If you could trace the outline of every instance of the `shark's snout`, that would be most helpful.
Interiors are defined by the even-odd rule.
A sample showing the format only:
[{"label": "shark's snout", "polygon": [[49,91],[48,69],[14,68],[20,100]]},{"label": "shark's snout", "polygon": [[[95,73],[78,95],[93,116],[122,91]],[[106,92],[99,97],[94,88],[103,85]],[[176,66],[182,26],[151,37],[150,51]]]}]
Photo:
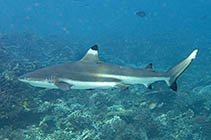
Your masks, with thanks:
[{"label": "shark's snout", "polygon": [[25,74],[27,75],[23,75],[19,77],[18,78],[19,81],[30,84],[31,85],[36,87],[51,88],[56,88],[58,87],[53,84],[55,83],[53,83],[47,79],[43,78],[35,77],[34,75],[30,74]]},{"label": "shark's snout", "polygon": [[23,75],[22,75],[18,77],[18,80],[23,80],[25,76]]},{"label": "shark's snout", "polygon": [[24,80],[26,80],[24,75],[20,76],[18,78],[19,81],[24,82],[26,81]]},{"label": "shark's snout", "polygon": [[18,79],[19,81],[24,82],[28,82],[29,81],[29,77],[28,79],[26,75],[21,75],[23,76],[19,76]]}]

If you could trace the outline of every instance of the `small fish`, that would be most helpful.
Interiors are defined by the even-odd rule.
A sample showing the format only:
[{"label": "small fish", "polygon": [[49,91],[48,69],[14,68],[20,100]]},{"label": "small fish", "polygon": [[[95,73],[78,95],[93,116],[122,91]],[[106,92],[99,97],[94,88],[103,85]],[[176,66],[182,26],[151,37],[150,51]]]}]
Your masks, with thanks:
[{"label": "small fish", "polygon": [[146,16],[146,12],[144,11],[137,11],[135,14],[140,17],[145,17]]}]

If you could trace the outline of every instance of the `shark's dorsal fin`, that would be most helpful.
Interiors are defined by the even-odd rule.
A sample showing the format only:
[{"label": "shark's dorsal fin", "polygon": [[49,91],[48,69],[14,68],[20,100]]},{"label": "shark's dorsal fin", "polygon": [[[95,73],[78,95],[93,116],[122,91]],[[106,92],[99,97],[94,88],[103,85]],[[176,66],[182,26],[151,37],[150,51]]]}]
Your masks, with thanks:
[{"label": "shark's dorsal fin", "polygon": [[152,67],[152,63],[149,64],[145,67],[143,68],[146,70],[154,71]]},{"label": "shark's dorsal fin", "polygon": [[93,46],[88,50],[86,54],[80,61],[81,62],[86,62],[91,63],[89,62],[94,63],[92,62],[97,63],[101,62],[98,56],[98,47],[99,46],[95,45]]}]

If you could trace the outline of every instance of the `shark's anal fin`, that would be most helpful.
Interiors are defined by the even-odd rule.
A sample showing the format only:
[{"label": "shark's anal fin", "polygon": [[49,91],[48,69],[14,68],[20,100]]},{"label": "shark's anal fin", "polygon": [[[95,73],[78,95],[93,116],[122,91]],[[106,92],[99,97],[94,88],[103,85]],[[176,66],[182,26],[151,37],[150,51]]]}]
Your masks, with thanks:
[{"label": "shark's anal fin", "polygon": [[151,83],[148,87],[148,89],[152,90],[152,85]]},{"label": "shark's anal fin", "polygon": [[116,87],[117,88],[121,90],[121,91],[126,90],[128,89],[129,85],[125,84],[117,84]]},{"label": "shark's anal fin", "polygon": [[61,81],[57,82],[54,84],[60,89],[64,91],[66,91],[70,89],[72,85],[69,84],[65,82]]}]

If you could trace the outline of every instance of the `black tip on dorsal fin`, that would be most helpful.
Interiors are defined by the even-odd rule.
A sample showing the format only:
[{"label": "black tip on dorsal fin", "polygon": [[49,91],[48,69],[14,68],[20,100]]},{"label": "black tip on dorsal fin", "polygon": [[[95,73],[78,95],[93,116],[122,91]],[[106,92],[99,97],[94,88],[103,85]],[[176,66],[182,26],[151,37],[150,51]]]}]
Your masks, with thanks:
[{"label": "black tip on dorsal fin", "polygon": [[148,64],[144,69],[151,70],[153,70],[152,65],[152,63]]},{"label": "black tip on dorsal fin", "polygon": [[93,50],[98,51],[98,45],[95,45],[90,48]]},{"label": "black tip on dorsal fin", "polygon": [[81,62],[96,62],[94,63],[99,62],[97,63],[101,62],[98,57],[98,45],[95,45],[93,46],[88,50],[86,54],[80,61]]}]

